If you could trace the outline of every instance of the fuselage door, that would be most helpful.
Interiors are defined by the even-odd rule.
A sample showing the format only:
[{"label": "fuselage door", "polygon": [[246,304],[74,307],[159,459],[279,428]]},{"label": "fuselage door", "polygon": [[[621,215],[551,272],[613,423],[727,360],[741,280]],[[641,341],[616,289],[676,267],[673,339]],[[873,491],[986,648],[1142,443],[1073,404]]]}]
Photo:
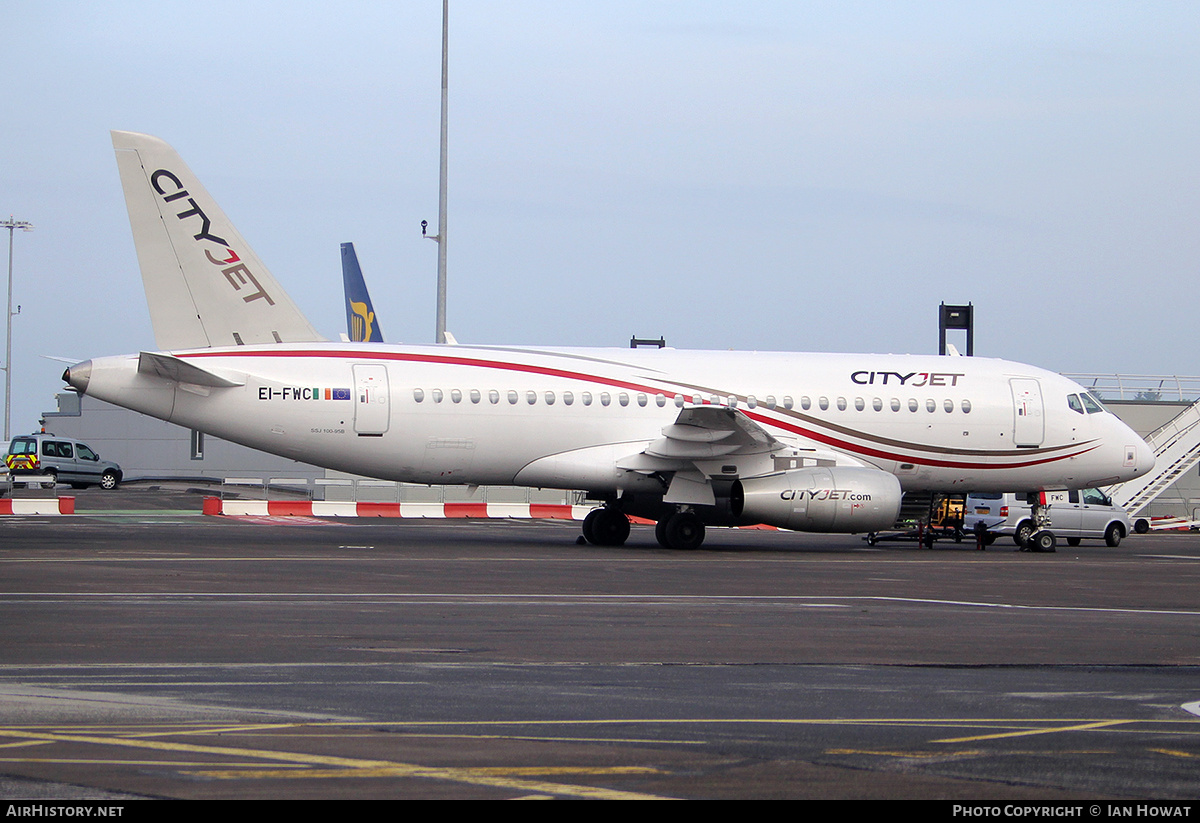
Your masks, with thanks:
[{"label": "fuselage door", "polygon": [[1043,401],[1038,380],[1031,378],[1011,378],[1010,383],[1014,406],[1014,442],[1015,446],[1033,447],[1040,446],[1044,438],[1045,427]]},{"label": "fuselage door", "polygon": [[389,390],[386,366],[378,364],[355,364],[353,368],[355,387],[355,430],[358,435],[377,436],[386,432],[389,426]]}]

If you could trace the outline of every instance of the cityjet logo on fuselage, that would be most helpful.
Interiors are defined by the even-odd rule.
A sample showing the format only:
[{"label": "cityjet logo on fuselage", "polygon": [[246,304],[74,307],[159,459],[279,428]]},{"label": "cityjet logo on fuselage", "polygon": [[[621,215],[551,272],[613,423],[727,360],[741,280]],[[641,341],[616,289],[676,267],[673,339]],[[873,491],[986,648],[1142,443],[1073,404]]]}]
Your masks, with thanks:
[{"label": "cityjet logo on fuselage", "polygon": [[905,374],[887,371],[870,371],[864,370],[854,372],[850,375],[851,381],[859,385],[886,385],[891,384],[912,387],[935,386],[957,386],[957,378],[964,377],[964,373],[941,373],[913,372]]},{"label": "cityjet logo on fuselage", "polygon": [[780,492],[780,499],[788,501],[798,500],[805,501],[839,500],[856,501],[871,501],[871,495],[843,489],[786,489]]},{"label": "cityjet logo on fuselage", "polygon": [[208,241],[224,248],[224,259],[215,258],[211,249],[205,248],[204,253],[210,262],[221,268],[221,272],[236,292],[249,283],[256,291],[243,297],[244,303],[263,298],[272,307],[275,302],[225,239],[210,233],[211,221],[197,202],[190,195],[177,176],[165,169],[160,169],[150,174],[150,184],[166,203],[181,201],[188,207],[175,215],[181,220],[200,218],[200,231],[193,236],[196,241]]}]

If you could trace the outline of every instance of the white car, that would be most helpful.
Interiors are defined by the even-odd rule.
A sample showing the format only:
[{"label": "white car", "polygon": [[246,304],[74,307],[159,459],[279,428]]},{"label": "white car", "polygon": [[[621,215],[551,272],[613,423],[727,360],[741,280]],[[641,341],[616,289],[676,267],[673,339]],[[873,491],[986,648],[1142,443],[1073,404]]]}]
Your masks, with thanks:
[{"label": "white car", "polygon": [[[1126,511],[1096,488],[1068,492],[1068,502],[1051,505],[1049,512],[1051,520],[1050,529],[1054,534],[1065,538],[1068,545],[1077,546],[1083,538],[1104,539],[1108,546],[1116,547],[1133,529]],[[979,493],[967,495],[963,529],[968,533],[974,530],[979,522],[983,523],[989,535],[1006,534],[1012,536],[1018,546],[1025,547],[1034,530],[1030,507],[1025,494],[1007,493]]]}]

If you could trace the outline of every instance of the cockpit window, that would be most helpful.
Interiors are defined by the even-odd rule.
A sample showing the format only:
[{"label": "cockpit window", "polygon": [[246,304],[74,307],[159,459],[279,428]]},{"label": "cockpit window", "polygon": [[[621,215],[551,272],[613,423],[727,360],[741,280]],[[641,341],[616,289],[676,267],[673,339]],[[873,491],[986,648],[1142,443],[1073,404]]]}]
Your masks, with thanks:
[{"label": "cockpit window", "polygon": [[1072,394],[1067,397],[1069,407],[1071,410],[1081,414],[1085,413],[1082,403],[1079,396]]},{"label": "cockpit window", "polygon": [[1088,414],[1104,412],[1104,408],[1097,398],[1092,393],[1083,393],[1081,397]]}]

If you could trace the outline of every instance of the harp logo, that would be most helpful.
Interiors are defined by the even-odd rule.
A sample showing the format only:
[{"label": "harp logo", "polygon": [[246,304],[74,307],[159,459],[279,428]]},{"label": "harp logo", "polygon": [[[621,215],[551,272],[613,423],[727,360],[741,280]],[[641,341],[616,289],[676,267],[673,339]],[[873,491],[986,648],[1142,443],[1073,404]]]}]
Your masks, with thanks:
[{"label": "harp logo", "polygon": [[351,341],[356,342],[372,342],[372,336],[375,314],[365,302],[350,301],[349,305],[352,313],[351,318]]}]

